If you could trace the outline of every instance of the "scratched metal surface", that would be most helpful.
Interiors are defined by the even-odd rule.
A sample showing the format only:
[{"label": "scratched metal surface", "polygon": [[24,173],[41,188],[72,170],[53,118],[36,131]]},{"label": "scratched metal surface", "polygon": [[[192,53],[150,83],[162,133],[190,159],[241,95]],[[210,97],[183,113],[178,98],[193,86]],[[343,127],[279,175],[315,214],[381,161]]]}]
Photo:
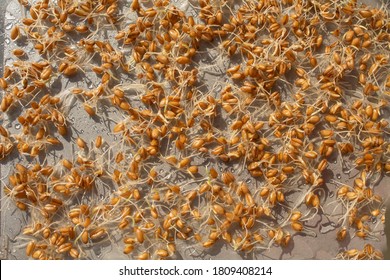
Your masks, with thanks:
[{"label": "scratched metal surface", "polygon": [[[219,246],[204,253],[201,248],[189,248],[185,242],[178,243],[178,259],[300,259],[333,259],[341,248],[361,248],[363,243],[357,238],[347,241],[341,245],[335,241],[337,218],[328,217],[320,215],[310,222],[315,233],[311,236],[296,234],[293,239],[293,245],[287,248],[273,247],[268,251],[258,254],[251,253],[247,255],[235,252],[225,245]],[[25,259],[23,240],[16,240],[28,218],[25,213],[18,210],[4,196],[1,200],[1,220],[0,259]],[[94,139],[98,135],[103,135],[106,141],[111,145],[115,144],[116,137],[109,132],[113,127],[113,122],[98,121],[88,118],[78,102],[74,102],[69,112],[70,118],[73,123],[70,139],[79,135],[85,139]],[[0,36],[0,61],[2,61],[1,70],[4,65],[12,63],[12,57],[10,53],[15,45],[9,38],[9,32],[13,25],[20,19],[21,13],[16,0],[1,0],[4,2],[0,6],[0,28],[2,32]],[[219,65],[209,66],[216,52],[207,49],[198,63],[206,68],[203,77],[207,84],[213,84],[217,81],[225,81],[223,74],[229,65],[225,61],[221,61]],[[102,244],[91,248],[88,252],[88,258],[95,259],[127,259],[128,257],[122,253],[123,248],[116,242],[108,244]],[[334,158],[330,165],[326,178],[345,183],[352,183],[355,174],[346,174],[341,169],[340,159]],[[1,191],[3,196],[3,183],[13,165],[19,162],[23,163],[24,159],[14,153],[10,158],[0,164]],[[64,142],[64,148],[51,153],[48,157],[49,161],[55,162],[62,158],[70,158],[75,152],[74,144],[70,142]],[[87,80],[77,81],[67,85],[64,80],[53,86],[61,91],[72,86],[82,86],[93,87],[97,81],[92,74]],[[383,226],[374,220],[372,226],[379,232],[382,238],[370,242],[377,248],[386,248],[386,243]],[[0,119],[0,123],[4,125],[13,133],[17,133],[20,129],[12,115],[10,118]],[[325,203],[333,201],[336,185],[328,183],[324,195]],[[390,181],[384,177],[377,189],[384,198],[389,196],[388,186]],[[240,179],[245,181],[249,184],[256,184],[253,180],[248,178],[247,173],[239,174],[239,166],[230,166],[229,169],[235,173]],[[106,118],[118,121],[117,111],[109,110]],[[178,7],[192,9],[185,1],[174,1]],[[163,176],[172,172],[165,166],[161,166],[159,173]],[[325,208],[325,212],[337,214],[331,204]],[[32,46],[27,44],[26,49],[32,57],[34,53]],[[181,178],[173,178],[173,182],[180,182]],[[379,3],[370,1],[364,1],[370,4]],[[217,83],[215,87],[223,87]],[[115,236],[111,237],[115,240]]]}]

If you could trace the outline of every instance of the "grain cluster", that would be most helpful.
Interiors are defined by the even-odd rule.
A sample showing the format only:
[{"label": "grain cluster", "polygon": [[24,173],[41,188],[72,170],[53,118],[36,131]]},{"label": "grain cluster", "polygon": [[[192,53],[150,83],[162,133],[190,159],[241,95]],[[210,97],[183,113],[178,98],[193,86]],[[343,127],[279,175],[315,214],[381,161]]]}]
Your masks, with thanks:
[{"label": "grain cluster", "polygon": [[[0,160],[9,161],[14,168],[4,181],[4,204],[11,204],[28,213],[27,224],[18,238],[28,257],[35,259],[86,259],[92,247],[110,244],[122,247],[123,253],[134,259],[175,259],[180,246],[201,254],[221,245],[244,254],[260,254],[275,246],[289,247],[296,234],[315,237],[317,231],[309,222],[321,216],[335,217],[338,226],[332,242],[341,243],[347,238],[363,239],[364,248],[347,248],[334,257],[345,259],[382,259],[382,253],[371,245],[369,241],[380,238],[378,229],[369,222],[376,218],[384,224],[384,201],[376,191],[384,176],[390,174],[389,117],[390,75],[389,60],[390,24],[387,7],[371,8],[355,1],[317,0],[192,0],[179,5],[167,0],[142,1],[108,0],[18,0],[24,16],[10,31],[9,37],[17,46],[13,51],[14,62],[6,66],[0,79],[1,119],[12,119],[21,125],[20,132],[10,133],[5,124],[0,127]],[[108,140],[103,134],[93,138],[74,129],[69,112],[76,105],[83,111],[77,116],[97,121],[106,120],[115,141]],[[329,175],[329,165],[336,160],[344,173],[358,172],[351,185]],[[60,150],[64,142],[73,142],[75,149],[73,157],[49,161],[52,150]],[[324,196],[331,183],[337,186],[332,200]],[[60,91],[53,86],[59,81],[68,82],[71,87]],[[209,81],[216,68],[222,71],[222,77]],[[15,163],[11,155],[23,156],[24,163]],[[34,56],[23,47],[28,43],[34,48]],[[91,87],[86,84],[90,76],[97,82]],[[114,117],[106,114],[107,107],[115,111]],[[197,12],[190,16],[189,9]]]}]

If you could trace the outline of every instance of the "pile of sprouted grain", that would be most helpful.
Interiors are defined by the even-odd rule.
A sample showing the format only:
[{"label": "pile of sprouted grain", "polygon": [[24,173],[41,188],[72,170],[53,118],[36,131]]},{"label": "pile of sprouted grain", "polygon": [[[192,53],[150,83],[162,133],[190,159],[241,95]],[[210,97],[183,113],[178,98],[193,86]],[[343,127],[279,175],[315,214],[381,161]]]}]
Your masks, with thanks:
[{"label": "pile of sprouted grain", "polygon": [[[108,0],[18,0],[24,16],[10,31],[9,37],[22,47],[13,49],[14,62],[6,66],[1,81],[1,119],[19,112],[15,119],[23,129],[14,135],[0,125],[0,159],[4,161],[14,153],[24,156],[26,164],[16,163],[4,181],[5,205],[13,204],[27,214],[27,224],[17,238],[26,249],[26,255],[34,259],[90,258],[89,249],[107,242],[118,244],[131,259],[176,259],[177,243],[201,253],[212,249],[215,244],[225,244],[233,250],[247,254],[259,254],[274,246],[288,247],[296,234],[316,236],[315,230],[306,225],[318,215],[336,216],[338,232],[334,234],[334,242],[342,242],[346,237],[363,239],[364,248],[343,250],[335,257],[345,259],[382,259],[382,252],[366,242],[378,238],[378,230],[370,226],[369,221],[374,217],[384,222],[383,198],[375,192],[384,175],[390,172],[388,129],[390,77],[389,59],[390,23],[387,7],[370,8],[355,1],[316,0],[191,0],[179,6],[167,0],[142,1]],[[74,133],[68,113],[75,103],[85,110],[80,117],[115,122],[110,131],[117,140],[110,143],[99,134],[94,141]],[[356,170],[359,174],[351,185],[323,175],[337,156],[344,171]],[[70,140],[77,149],[72,158],[64,158],[51,165],[46,159],[52,151]],[[61,91],[52,88],[56,81],[84,81],[91,76],[98,81],[93,87],[82,82]],[[329,202],[322,196],[330,181],[337,186],[335,198]],[[219,71],[225,75],[210,83],[207,76]],[[29,43],[35,50],[33,59],[22,45]],[[106,108],[115,109],[115,116],[108,119]]]}]

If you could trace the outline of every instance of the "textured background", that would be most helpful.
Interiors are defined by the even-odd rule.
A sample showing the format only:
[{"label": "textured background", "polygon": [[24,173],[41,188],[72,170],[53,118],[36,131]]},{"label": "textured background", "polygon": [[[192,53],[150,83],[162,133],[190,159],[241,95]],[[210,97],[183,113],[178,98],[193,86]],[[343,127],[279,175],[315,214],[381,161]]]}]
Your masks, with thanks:
[{"label": "textured background", "polygon": [[[274,247],[260,255],[250,253],[246,255],[232,251],[230,247],[216,246],[205,255],[201,249],[189,248],[183,243],[181,247],[177,246],[182,259],[242,259],[268,259],[333,259],[341,248],[362,248],[362,241],[357,238],[346,240],[340,244],[335,239],[337,228],[337,218],[333,219],[319,214],[315,219],[310,221],[313,231],[313,236],[298,234],[294,236],[292,245],[286,248]],[[1,199],[1,225],[0,249],[0,259],[18,259],[25,258],[24,253],[23,242],[15,240],[26,220],[25,214],[15,209],[12,203],[7,203],[7,199]],[[15,45],[9,39],[9,32],[15,22],[20,18],[21,14],[16,0],[1,0],[0,11],[0,61],[1,73],[4,64],[13,63],[10,53]],[[92,119],[85,117],[85,113],[77,101],[70,111],[70,119],[75,121],[73,127],[76,134],[86,139],[93,139],[98,135],[103,135],[106,141],[113,143],[118,139],[109,133],[112,125],[102,122],[96,122]],[[89,256],[93,259],[127,259],[127,255],[123,255],[121,246],[103,244],[90,249]],[[355,173],[346,174],[342,172],[339,161],[336,157],[333,162],[330,162],[329,171],[325,176],[329,179],[333,179],[343,183],[352,183]],[[15,155],[9,159],[0,163],[0,179],[6,177],[11,167],[17,162],[24,162]],[[379,231],[382,238],[368,241],[377,248],[386,249],[386,240],[382,225],[379,221],[371,226]],[[62,150],[58,150],[51,155],[51,160],[55,161],[61,157],[70,158],[75,151],[69,142]],[[386,176],[377,188],[378,193],[385,199],[389,197],[390,192],[388,187],[390,182]],[[326,198],[324,205],[333,200],[336,187],[333,183],[327,183],[324,197]],[[15,121],[4,120],[0,119],[0,125],[3,121],[11,132],[17,132],[20,128]],[[72,85],[76,86],[87,83],[92,85],[96,82],[92,79],[88,81],[75,81]],[[206,79],[214,80],[223,78],[223,76],[213,75],[205,75]],[[329,213],[333,212],[333,206],[331,205],[325,208],[325,212]],[[57,86],[59,90],[69,85],[60,82]],[[115,112],[108,112],[109,116],[115,120]],[[370,4],[378,4],[378,1],[361,1]],[[31,46],[27,45],[27,50],[33,53]],[[185,1],[175,4],[179,6],[185,4]],[[207,64],[207,59],[200,59]]]}]

